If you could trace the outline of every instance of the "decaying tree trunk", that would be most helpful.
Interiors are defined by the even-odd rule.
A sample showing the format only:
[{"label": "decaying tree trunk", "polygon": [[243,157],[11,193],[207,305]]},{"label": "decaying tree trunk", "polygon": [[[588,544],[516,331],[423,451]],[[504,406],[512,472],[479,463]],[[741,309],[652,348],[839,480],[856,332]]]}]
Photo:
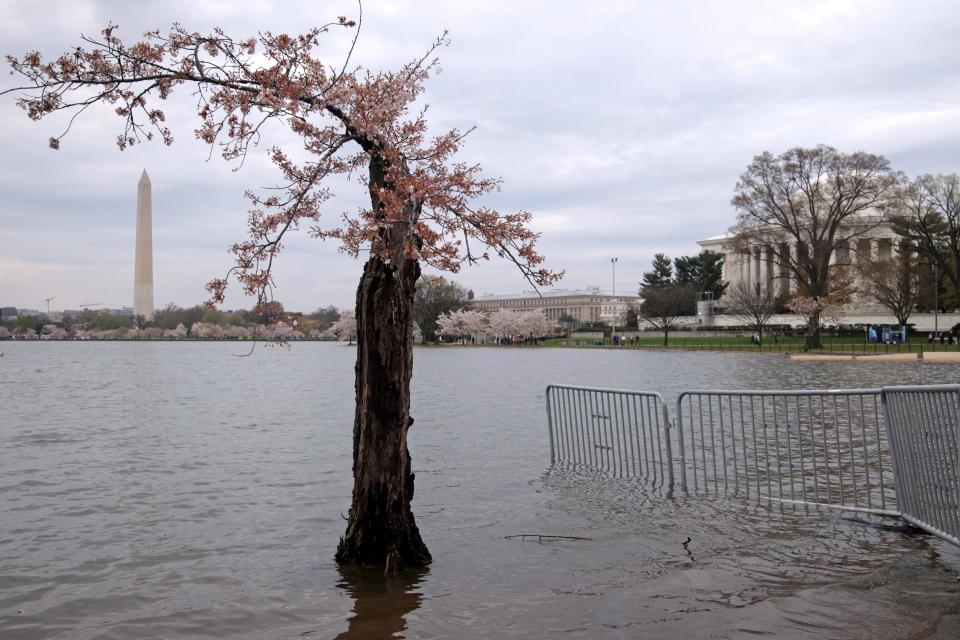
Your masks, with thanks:
[{"label": "decaying tree trunk", "polygon": [[[414,476],[407,444],[408,431],[413,422],[410,412],[410,384],[413,360],[412,327],[415,286],[420,274],[420,264],[405,251],[409,243],[419,244],[408,221],[384,222],[373,245],[357,292],[356,315],[357,324],[356,399],[353,457],[354,488],[346,533],[339,544],[335,560],[342,563],[385,567],[385,574],[395,574],[405,566],[427,566],[432,560],[419,532],[411,508],[414,489]],[[371,159],[371,196],[377,206],[376,185],[382,181],[382,166],[377,159]]]},{"label": "decaying tree trunk", "polygon": [[407,445],[407,434],[411,425],[409,385],[412,371],[412,316],[414,287],[420,273],[419,264],[414,260],[388,264],[373,255],[366,263],[357,295],[357,317],[356,406],[353,461],[354,489],[347,530],[339,545],[336,556],[337,561],[354,564],[385,566],[385,573],[395,573],[404,566],[423,566],[430,563],[431,557],[419,534],[411,508],[414,489],[414,477]]}]

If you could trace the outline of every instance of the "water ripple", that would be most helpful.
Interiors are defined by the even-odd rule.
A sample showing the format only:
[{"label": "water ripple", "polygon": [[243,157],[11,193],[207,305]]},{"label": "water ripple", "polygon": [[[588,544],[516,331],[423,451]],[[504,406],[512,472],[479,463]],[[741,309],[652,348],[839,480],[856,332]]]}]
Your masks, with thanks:
[{"label": "water ripple", "polygon": [[[887,362],[883,367],[837,363],[792,363],[776,356],[527,349],[418,349],[410,446],[417,479],[415,514],[436,561],[430,570],[385,582],[379,574],[339,570],[331,561],[350,497],[354,349],[330,344],[303,344],[287,350],[259,350],[254,358],[234,358],[235,345],[207,343],[8,345],[3,348],[19,366],[0,375],[0,638],[368,638],[372,637],[567,638],[796,637],[888,638],[960,635],[960,551],[924,535],[909,535],[897,521],[731,499],[675,495],[641,479],[616,479],[586,468],[549,467],[543,401],[548,382],[659,390],[669,403],[685,388],[859,387],[956,377],[957,370]],[[505,538],[524,533],[578,536],[583,541]],[[37,398],[34,389],[60,389]]]}]

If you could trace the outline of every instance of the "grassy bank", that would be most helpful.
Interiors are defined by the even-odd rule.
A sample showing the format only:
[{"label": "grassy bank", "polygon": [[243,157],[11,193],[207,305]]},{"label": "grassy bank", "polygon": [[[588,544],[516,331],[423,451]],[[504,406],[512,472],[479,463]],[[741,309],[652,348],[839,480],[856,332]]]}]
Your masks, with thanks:
[{"label": "grassy bank", "polygon": [[[692,350],[763,352],[795,352],[804,350],[804,338],[799,336],[781,336],[764,338],[763,344],[757,345],[752,343],[749,336],[726,336],[694,337],[679,335],[670,335],[668,345],[664,346],[662,335],[651,334],[650,336],[642,336],[637,340],[628,340],[620,345],[614,345],[609,338],[602,342],[598,340],[566,338],[546,340],[540,344],[547,346],[558,346],[588,348],[651,349],[662,349],[666,348]],[[925,337],[915,337],[905,344],[866,343],[862,338],[829,336],[820,338],[824,346],[815,352],[826,353],[875,354],[898,353],[921,353],[931,351],[958,351],[960,344],[929,344]]]}]

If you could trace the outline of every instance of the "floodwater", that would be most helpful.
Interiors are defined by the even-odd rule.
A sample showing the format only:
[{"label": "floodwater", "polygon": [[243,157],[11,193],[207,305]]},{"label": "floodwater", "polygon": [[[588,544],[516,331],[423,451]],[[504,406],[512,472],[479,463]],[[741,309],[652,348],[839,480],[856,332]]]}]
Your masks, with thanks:
[{"label": "floodwater", "polygon": [[[934,538],[903,529],[896,520],[728,499],[669,498],[645,481],[550,467],[544,403],[548,382],[660,391],[669,403],[684,388],[818,388],[957,381],[960,366],[904,363],[792,363],[780,355],[505,348],[424,348],[416,350],[411,448],[416,478],[414,512],[435,561],[429,570],[386,581],[374,573],[340,570],[331,560],[349,507],[354,348],[328,343],[293,344],[292,348],[258,348],[250,358],[233,357],[244,347],[228,343],[3,343],[0,364],[0,639],[65,638],[541,638],[951,638],[960,637],[960,550]],[[555,534],[583,540],[506,538],[519,534]]]}]

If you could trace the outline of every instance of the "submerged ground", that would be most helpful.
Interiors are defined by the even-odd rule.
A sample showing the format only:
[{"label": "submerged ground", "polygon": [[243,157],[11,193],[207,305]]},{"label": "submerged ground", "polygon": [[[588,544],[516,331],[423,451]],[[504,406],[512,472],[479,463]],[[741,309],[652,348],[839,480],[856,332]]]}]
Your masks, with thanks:
[{"label": "submerged ground", "polygon": [[[614,479],[582,469],[550,468],[543,390],[551,382],[660,391],[669,403],[684,388],[864,387],[884,384],[955,381],[960,366],[913,363],[792,363],[781,355],[550,349],[419,349],[415,355],[412,453],[417,485],[414,510],[435,560],[431,570],[384,583],[378,576],[338,570],[332,559],[349,500],[354,349],[329,343],[295,344],[291,350],[260,347],[252,358],[235,358],[243,347],[226,343],[5,343],[0,374],[0,638],[233,638],[506,637],[683,637],[956,638],[960,633],[960,551],[926,535],[906,535],[895,520],[682,496],[669,497],[640,479]],[[568,535],[589,539],[550,541],[505,539],[523,533]]]}]

